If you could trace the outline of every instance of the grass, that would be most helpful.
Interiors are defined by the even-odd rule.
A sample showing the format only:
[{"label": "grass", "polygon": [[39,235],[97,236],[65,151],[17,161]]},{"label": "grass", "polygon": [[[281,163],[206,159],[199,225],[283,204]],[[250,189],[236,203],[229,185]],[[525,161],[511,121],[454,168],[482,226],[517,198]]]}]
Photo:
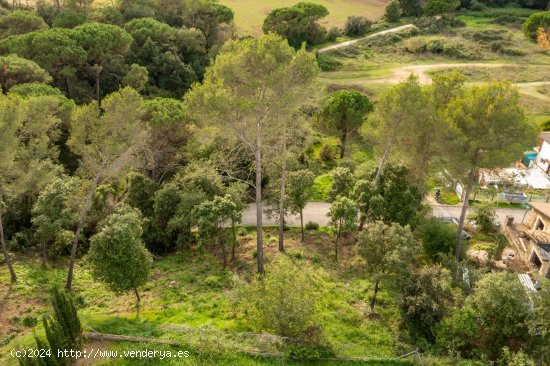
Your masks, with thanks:
[{"label": "grass", "polygon": [[[265,0],[252,2],[249,0],[220,0],[221,3],[230,7],[235,11],[235,22],[239,32],[245,34],[258,35],[262,33],[262,27],[264,19],[273,9],[291,6],[299,2],[298,0]],[[343,27],[348,16],[355,15],[360,15],[365,16],[372,20],[380,18],[383,14],[386,0],[317,0],[315,3],[326,6],[330,14],[319,22],[323,25],[328,28],[335,26]]]},{"label": "grass", "polygon": [[[231,276],[236,272],[244,275],[255,273],[255,234],[247,230],[241,230],[237,259],[226,270],[222,269],[219,253],[208,247],[195,248],[186,253],[183,262],[180,255],[169,256],[155,261],[150,281],[141,289],[142,302],[138,312],[133,294],[116,296],[101,284],[94,281],[83,260],[77,264],[74,293],[85,329],[92,328],[99,332],[185,341],[197,357],[195,365],[252,365],[301,364],[277,360],[261,359],[235,353],[250,344],[233,335],[256,330],[242,314],[235,314],[231,302]],[[378,308],[379,318],[373,319],[367,318],[368,300],[374,286],[353,258],[351,244],[341,245],[341,262],[335,263],[332,258],[333,243],[331,237],[323,231],[308,231],[305,244],[299,241],[299,230],[293,228],[286,232],[287,251],[296,264],[311,274],[320,299],[317,320],[334,346],[339,356],[381,358],[389,358],[397,354],[395,346],[399,328],[399,311],[397,307],[397,290],[389,283],[383,283]],[[48,287],[64,284],[66,264],[42,268],[38,259],[19,257],[15,265],[20,281],[15,285],[8,288],[8,274],[5,266],[0,267],[0,326],[0,364],[13,365],[15,360],[9,356],[9,350],[31,345],[33,327],[25,325],[15,317],[31,316],[38,320],[50,311],[47,306]],[[265,254],[268,270],[270,261],[278,254],[275,230],[267,229],[265,233]],[[217,345],[212,349],[205,348],[203,330],[225,334],[223,350]],[[165,346],[111,343],[107,348],[152,349]],[[114,364],[165,364],[133,360],[117,360]],[[204,357],[213,357],[215,363],[200,360]],[[190,331],[183,332],[177,328],[183,326]],[[383,363],[370,363],[374,365],[386,365]],[[35,329],[40,333],[41,325]],[[386,363],[391,366],[400,363]],[[340,363],[321,363],[332,365]]]},{"label": "grass", "polygon": [[[532,66],[527,65],[523,66],[511,66],[492,68],[463,67],[459,70],[466,76],[468,82],[485,82],[508,81],[514,83],[526,83],[544,80],[550,80],[550,65],[546,66]],[[428,71],[428,74],[432,76],[439,75],[450,71],[453,69],[448,68],[446,69],[439,69]]]}]

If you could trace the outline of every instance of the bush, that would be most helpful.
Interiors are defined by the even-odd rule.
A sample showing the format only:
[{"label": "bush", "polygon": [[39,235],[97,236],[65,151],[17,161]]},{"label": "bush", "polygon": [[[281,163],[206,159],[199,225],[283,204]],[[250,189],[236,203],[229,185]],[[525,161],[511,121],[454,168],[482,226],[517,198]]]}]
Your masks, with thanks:
[{"label": "bush", "polygon": [[327,340],[321,327],[319,326],[312,326],[300,333],[298,337],[294,339],[287,345],[286,352],[287,357],[291,359],[307,361],[308,360],[316,360],[329,357],[334,356],[334,351],[328,340]]},{"label": "bush", "polygon": [[296,338],[303,334],[307,329],[314,325],[316,300],[314,287],[309,274],[302,268],[295,265],[289,258],[280,256],[267,268],[264,276],[255,277],[249,285],[245,283],[237,284],[234,290],[240,300],[236,308],[241,310],[247,315],[246,319],[256,331],[270,333],[285,337],[292,337]]},{"label": "bush", "polygon": [[306,223],[305,228],[307,230],[318,230],[319,228],[319,224],[310,221]]},{"label": "bush", "polygon": [[482,11],[488,8],[487,7],[485,4],[484,4],[476,0],[472,0],[470,3],[470,7],[469,5],[470,10],[477,11]]},{"label": "bush", "polygon": [[426,51],[435,54],[439,54],[443,53],[444,50],[446,45],[444,39],[440,38],[432,38],[434,39],[429,39],[426,44]]},{"label": "bush", "polygon": [[337,146],[334,145],[329,143],[324,143],[321,148],[319,152],[319,159],[324,162],[329,162],[334,160],[336,156],[336,152]]},{"label": "bush", "polygon": [[334,71],[338,69],[342,64],[339,60],[331,56],[321,53],[317,53],[316,58],[318,64],[320,69],[323,71]]},{"label": "bush", "polygon": [[345,36],[357,36],[364,35],[370,28],[372,24],[366,17],[360,16],[350,16],[346,21],[344,31]]},{"label": "bush", "polygon": [[456,238],[456,226],[443,222],[436,218],[429,218],[418,227],[417,232],[422,243],[424,253],[432,260],[437,261],[440,259],[441,255],[449,254],[453,252]]},{"label": "bush", "polygon": [[428,0],[424,6],[424,13],[429,16],[442,15],[442,14],[451,13],[460,5],[460,0]]},{"label": "bush", "polygon": [[340,37],[343,33],[341,29],[337,27],[331,27],[328,31],[326,35],[326,41],[331,42],[335,41],[338,37]]},{"label": "bush", "polygon": [[83,24],[88,20],[85,14],[81,13],[71,10],[64,10],[57,15],[53,20],[53,27],[66,28],[73,28],[79,25]]},{"label": "bush", "polygon": [[400,19],[401,15],[401,11],[398,0],[392,0],[386,5],[384,14],[383,19],[388,22],[396,22]]},{"label": "bush", "polygon": [[542,12],[537,12],[528,17],[526,21],[523,23],[522,28],[524,34],[534,40],[537,36],[537,29],[541,28],[545,29],[550,28],[550,11],[540,11]]},{"label": "bush", "polygon": [[496,217],[496,212],[494,208],[488,203],[487,204],[483,204],[476,207],[473,213],[468,216],[468,219],[477,225],[482,232],[487,233],[494,231],[495,227]]}]

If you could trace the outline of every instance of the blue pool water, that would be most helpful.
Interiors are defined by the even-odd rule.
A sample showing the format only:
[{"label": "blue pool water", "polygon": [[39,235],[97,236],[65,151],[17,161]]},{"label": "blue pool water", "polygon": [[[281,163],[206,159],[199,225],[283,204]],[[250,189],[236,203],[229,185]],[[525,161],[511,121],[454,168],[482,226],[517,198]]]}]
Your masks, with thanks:
[{"label": "blue pool water", "polygon": [[537,155],[537,153],[535,152],[531,152],[527,153],[524,153],[523,160],[522,158],[522,163],[527,167],[529,166],[532,161],[536,159]]}]

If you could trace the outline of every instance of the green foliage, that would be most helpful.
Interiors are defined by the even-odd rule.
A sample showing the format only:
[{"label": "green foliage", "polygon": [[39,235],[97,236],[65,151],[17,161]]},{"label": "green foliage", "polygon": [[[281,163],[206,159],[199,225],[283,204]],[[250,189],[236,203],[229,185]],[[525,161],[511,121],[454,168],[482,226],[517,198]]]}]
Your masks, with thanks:
[{"label": "green foliage", "polygon": [[456,229],[455,227],[436,218],[431,218],[426,220],[418,227],[417,232],[423,247],[424,253],[433,261],[439,261],[442,255],[451,254],[454,248],[456,237]]},{"label": "green foliage", "polygon": [[546,279],[542,278],[540,289],[533,297],[534,316],[528,321],[529,328],[529,332],[532,337],[531,342],[532,356],[542,364],[550,362],[550,355],[548,352],[548,345],[550,341],[550,279]]},{"label": "green foliage", "polygon": [[309,202],[313,194],[314,174],[308,170],[300,170],[287,173],[287,177],[285,194],[288,207],[292,213],[300,213],[308,202]]},{"label": "green foliage", "polygon": [[148,280],[152,261],[151,256],[142,242],[142,219],[139,212],[127,206],[122,206],[114,213],[105,218],[101,223],[98,232],[90,238],[90,249],[88,255],[88,260],[91,264],[93,276],[104,283],[113,291],[118,294],[134,290],[139,302],[138,287],[142,286]]},{"label": "green foliage", "polygon": [[[343,32],[340,28],[336,27],[331,27],[327,32],[325,39],[329,42],[333,42],[343,34]],[[316,56],[319,58],[319,55]]]},{"label": "green foliage", "polygon": [[535,361],[531,359],[528,355],[521,351],[517,352],[511,352],[509,348],[505,347],[503,350],[503,354],[502,361],[505,365],[510,366],[536,366]]},{"label": "green foliage", "polygon": [[350,198],[354,184],[355,180],[351,171],[347,168],[342,167],[338,167],[329,173],[332,179],[332,183],[330,189],[328,193],[329,197],[329,201],[332,202],[339,197],[346,197]]},{"label": "green foliage", "polygon": [[212,240],[222,248],[224,268],[227,262],[226,253],[226,242],[224,238],[225,227],[233,221],[239,221],[240,219],[236,204],[231,200],[231,196],[227,195],[223,197],[217,196],[212,200],[203,202],[197,205],[193,210],[192,216],[198,228],[200,237],[204,241]]},{"label": "green foliage", "polygon": [[497,222],[496,211],[490,203],[485,203],[476,206],[473,213],[468,216],[468,219],[477,225],[483,233],[489,233],[495,230],[495,222]]},{"label": "green foliage", "polygon": [[335,242],[335,259],[338,260],[338,241],[341,235],[354,229],[357,221],[357,210],[356,205],[350,198],[339,196],[332,202],[328,216],[330,219],[330,224],[334,229],[336,235]]},{"label": "green foliage", "polygon": [[322,42],[325,36],[326,30],[318,24],[318,21],[328,15],[328,11],[324,6],[312,3],[305,2],[301,2],[291,7],[279,8],[270,12],[264,21],[262,29],[265,34],[272,32],[277,34],[287,39],[289,44],[296,49],[300,48],[304,42],[311,46]]},{"label": "green foliage", "polygon": [[0,83],[3,93],[7,93],[10,88],[18,84],[38,82],[39,83],[48,83],[52,81],[50,75],[37,64],[35,62],[19,57],[13,54],[6,56],[0,56]]},{"label": "green foliage", "polygon": [[43,29],[48,27],[42,18],[29,11],[19,10],[15,10],[3,16],[0,16],[0,39],[15,35],[23,34]]},{"label": "green foliage", "polygon": [[429,266],[421,269],[407,278],[401,286],[400,310],[403,323],[408,330],[412,338],[418,341],[424,339],[432,344],[435,340],[435,328],[448,312],[453,301],[452,277],[450,271],[438,266]]},{"label": "green foliage", "polygon": [[[36,234],[44,248],[44,256],[46,255],[47,245],[52,244],[63,243],[62,235],[64,235],[65,231],[73,229],[77,221],[79,208],[75,197],[78,197],[78,190],[80,182],[75,178],[62,177],[55,180],[46,186],[41,192],[32,210],[32,222],[36,229]],[[65,249],[64,245],[60,248],[54,248],[54,252]]]},{"label": "green foliage", "polygon": [[51,300],[54,313],[53,321],[54,321],[58,324],[62,334],[58,334],[55,336],[62,336],[64,340],[64,345],[69,349],[79,349],[82,341],[82,330],[81,325],[73,299],[71,295],[60,289],[54,288],[51,294]]},{"label": "green foliage", "polygon": [[344,34],[351,37],[364,35],[369,31],[372,23],[365,17],[361,16],[351,16],[346,19],[344,30]]},{"label": "green foliage", "polygon": [[550,11],[540,11],[542,12],[537,12],[529,16],[522,26],[522,30],[526,36],[534,40],[537,35],[537,30],[540,28],[546,29],[550,28]]},{"label": "green foliage", "polygon": [[428,0],[425,4],[423,10],[425,15],[432,16],[446,14],[454,12],[460,4],[460,0]]},{"label": "green foliage", "polygon": [[242,281],[238,282],[236,288],[242,309],[248,312],[247,319],[257,331],[271,333],[286,337],[297,337],[316,322],[315,293],[311,276],[308,272],[297,266],[289,259],[279,256],[266,270],[265,276],[256,276],[249,285]]},{"label": "green foliage", "polygon": [[400,5],[402,15],[405,16],[418,16],[422,15],[422,8],[419,0],[398,0]]},{"label": "green foliage", "polygon": [[319,224],[310,221],[306,223],[305,228],[308,230],[318,230],[319,228]]},{"label": "green foliage", "polygon": [[401,15],[401,11],[399,1],[397,0],[392,0],[386,5],[383,17],[385,21],[390,22],[396,22],[400,19]]},{"label": "green foliage", "polygon": [[86,14],[72,10],[63,10],[57,15],[53,18],[52,26],[60,28],[73,28],[80,25],[84,24],[87,20]]},{"label": "green foliage", "polygon": [[148,218],[152,217],[154,212],[154,206],[155,194],[157,187],[154,182],[154,181],[142,174],[134,172],[130,172],[126,177],[127,183],[127,188],[125,196],[125,202],[131,206],[140,210],[143,215]]},{"label": "green foliage", "polygon": [[349,90],[340,90],[326,97],[321,110],[317,116],[318,126],[323,130],[327,132],[338,136],[341,144],[340,149],[340,158],[344,157],[347,139],[357,132],[362,125],[366,115],[373,110],[373,105],[367,96],[357,91]]},{"label": "green foliage", "polygon": [[139,92],[143,90],[148,82],[148,71],[146,67],[141,66],[137,64],[132,64],[129,71],[124,77],[123,82],[123,86],[128,86],[134,89]]},{"label": "green foliage", "polygon": [[525,289],[517,279],[515,274],[498,272],[486,274],[477,284],[472,295],[467,298],[465,306],[454,310],[453,314],[442,323],[438,333],[438,341],[441,346],[454,352],[460,352],[466,356],[471,356],[477,353],[485,353],[489,358],[494,360],[498,358],[503,347],[520,347],[530,340],[527,322],[531,315],[530,302]]},{"label": "green foliage", "polygon": [[324,53],[317,53],[316,55],[316,59],[320,69],[323,71],[334,71],[338,69],[342,64],[337,58],[331,56]]}]

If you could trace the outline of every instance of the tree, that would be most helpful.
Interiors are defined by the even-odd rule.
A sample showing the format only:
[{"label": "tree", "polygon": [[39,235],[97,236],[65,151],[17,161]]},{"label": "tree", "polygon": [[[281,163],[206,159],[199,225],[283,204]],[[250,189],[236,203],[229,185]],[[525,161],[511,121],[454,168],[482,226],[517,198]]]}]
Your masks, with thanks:
[{"label": "tree", "polygon": [[465,179],[464,188],[463,205],[458,227],[455,254],[458,261],[461,253],[462,232],[469,202],[470,193],[476,181],[476,171],[481,168],[490,169],[505,166],[512,163],[523,150],[524,146],[528,146],[535,137],[535,128],[525,120],[523,111],[519,104],[519,92],[508,83],[488,83],[480,86],[475,86],[456,98],[448,105],[447,116],[453,127],[454,135],[448,146],[448,152],[449,166],[456,176]]},{"label": "tree", "polygon": [[130,69],[123,79],[123,86],[127,86],[131,87],[140,93],[143,90],[148,82],[148,72],[146,67],[141,66],[137,64],[131,64]]},{"label": "tree", "polygon": [[49,74],[34,62],[17,56],[12,54],[7,56],[0,56],[0,82],[2,89],[2,91],[5,95],[11,87],[18,84],[35,82],[44,83],[48,83],[52,81],[52,79]]},{"label": "tree", "polygon": [[62,28],[66,28],[70,29],[85,23],[88,20],[86,14],[69,9],[62,11],[53,18],[52,25],[54,27]]},{"label": "tree", "polygon": [[2,137],[2,144],[0,144],[0,242],[4,259],[9,270],[12,283],[16,282],[17,277],[12,265],[7,248],[2,217],[2,212],[4,208],[4,198],[7,192],[8,184],[12,178],[11,176],[14,169],[15,161],[14,161],[16,150],[18,145],[17,132],[21,125],[21,121],[17,109],[16,105],[13,101],[0,94],[0,134]]},{"label": "tree", "polygon": [[85,176],[93,176],[91,186],[85,202],[82,208],[72,248],[66,287],[70,289],[72,284],[74,264],[79,239],[98,184],[102,178],[107,177],[132,164],[132,156],[142,142],[147,137],[146,130],[142,123],[144,109],[142,100],[137,92],[129,88],[125,88],[105,98],[103,109],[104,113],[100,113],[92,104],[82,106],[75,112],[71,129],[71,133],[68,143],[72,151],[81,157],[80,173]]},{"label": "tree", "polygon": [[384,20],[388,22],[395,22],[399,20],[401,16],[401,11],[400,7],[399,2],[398,0],[392,0],[386,5],[384,13]]},{"label": "tree", "polygon": [[547,351],[550,340],[550,279],[542,279],[539,291],[533,296],[534,314],[529,320],[529,332],[532,337],[530,347],[533,350],[532,355],[538,360],[540,364],[548,363],[550,360],[550,356]]},{"label": "tree", "polygon": [[362,125],[366,115],[373,110],[373,106],[368,97],[358,91],[340,90],[330,95],[324,100],[322,109],[318,116],[319,126],[324,130],[329,133],[337,134],[340,140],[340,159],[344,157],[346,149],[346,143],[349,137],[356,133]]},{"label": "tree", "polygon": [[546,29],[550,28],[550,11],[539,11],[541,12],[536,12],[530,15],[527,19],[522,25],[522,29],[525,35],[533,40],[536,39],[537,34],[537,30],[540,28]]},{"label": "tree", "polygon": [[369,30],[371,26],[371,22],[365,17],[361,16],[349,16],[345,22],[344,31],[344,35],[351,37],[364,35]]},{"label": "tree", "polygon": [[545,50],[550,50],[550,30],[545,30],[544,28],[540,27],[537,30],[537,35],[536,39],[539,46],[541,48]]},{"label": "tree", "polygon": [[444,222],[437,218],[429,218],[420,225],[417,230],[418,235],[423,247],[423,250],[427,257],[434,261],[439,261],[442,255],[447,255],[452,254],[456,238],[456,235],[454,226]]},{"label": "tree", "polygon": [[425,4],[423,9],[425,15],[432,16],[446,14],[454,12],[460,4],[460,0],[428,0]]},{"label": "tree", "polygon": [[330,219],[330,225],[335,229],[335,260],[338,261],[338,241],[343,233],[353,230],[355,228],[357,217],[357,211],[355,203],[350,198],[338,196],[332,203],[328,215]]},{"label": "tree", "polygon": [[250,39],[228,42],[217,56],[216,62],[207,70],[203,84],[195,86],[186,96],[186,101],[198,118],[215,124],[224,129],[224,133],[232,132],[234,138],[247,148],[254,156],[256,177],[255,184],[251,184],[256,190],[257,222],[257,252],[258,272],[263,273],[262,192],[262,175],[264,152],[264,137],[268,132],[277,130],[280,110],[291,114],[296,110],[300,102],[296,96],[302,94],[304,90],[309,90],[318,72],[315,57],[304,50],[296,52],[279,37],[275,35],[264,35],[257,40]]},{"label": "tree", "polygon": [[0,38],[6,38],[10,36],[28,33],[46,28],[48,27],[44,20],[31,12],[22,10],[16,10],[0,17]]},{"label": "tree", "polygon": [[492,232],[495,228],[495,222],[497,222],[496,211],[489,202],[475,207],[474,212],[468,216],[468,219],[473,222],[479,227],[482,232],[487,233]]},{"label": "tree", "polygon": [[231,201],[236,205],[236,210],[234,211],[234,215],[231,219],[232,236],[233,236],[231,261],[235,260],[235,248],[237,244],[236,224],[241,222],[242,218],[242,214],[244,210],[248,207],[247,200],[247,193],[248,185],[241,182],[233,182],[227,187],[226,191],[226,195],[230,195]]},{"label": "tree", "polygon": [[335,201],[339,196],[351,198],[352,190],[354,186],[355,180],[352,173],[349,168],[342,167],[338,167],[329,173],[332,179],[332,184],[328,193],[329,197],[329,201]]},{"label": "tree", "polygon": [[105,218],[101,224],[98,232],[90,238],[90,247],[88,258],[92,268],[92,276],[103,282],[113,291],[118,294],[124,293],[133,290],[139,304],[140,298],[138,290],[148,279],[152,261],[151,256],[144,245],[141,238],[143,232],[142,227],[142,219],[139,212],[127,206],[122,206],[114,213]]},{"label": "tree", "polygon": [[77,218],[77,205],[71,204],[71,200],[78,195],[77,185],[79,183],[77,179],[73,178],[62,177],[57,179],[45,187],[38,198],[32,209],[32,222],[36,229],[36,234],[42,243],[42,263],[44,266],[47,260],[48,243],[55,243],[56,238],[66,230],[71,229],[76,222]]},{"label": "tree", "polygon": [[322,19],[328,15],[328,11],[324,6],[312,3],[304,2],[300,2],[293,6],[289,7],[275,9],[269,13],[264,22],[262,27],[264,34],[275,33],[285,38],[292,47],[299,49],[305,41],[308,45],[313,45],[319,43],[323,40],[326,30],[318,24],[318,20]]},{"label": "tree", "polygon": [[146,163],[145,169],[157,185],[161,185],[164,181],[172,176],[179,168],[185,164],[186,160],[182,150],[188,142],[192,135],[191,129],[186,120],[184,104],[180,101],[169,98],[153,98],[145,101],[146,112],[145,113],[145,119],[150,127],[150,136],[147,142],[145,159]]},{"label": "tree", "polygon": [[418,250],[418,245],[411,232],[408,226],[404,227],[396,223],[389,225],[379,221],[368,224],[365,230],[359,234],[357,245],[357,254],[366,261],[366,269],[374,278],[375,284],[373,296],[370,303],[370,309],[374,312],[375,305],[380,283],[383,278],[410,273],[412,261]]},{"label": "tree", "polygon": [[530,339],[527,320],[531,317],[530,302],[526,290],[517,279],[516,275],[511,273],[496,272],[487,274],[478,281],[472,295],[467,298],[463,307],[456,309],[449,319],[443,322],[438,336],[444,347],[453,351],[459,351],[468,355],[472,352],[483,352],[492,360],[498,359],[504,346],[514,351],[519,350],[528,343]]},{"label": "tree", "polygon": [[301,237],[301,241],[304,242],[303,210],[313,195],[314,174],[309,170],[303,170],[295,171],[288,173],[287,183],[286,198],[290,211],[295,214],[300,213]]},{"label": "tree", "polygon": [[407,80],[389,88],[383,92],[378,101],[377,106],[373,113],[369,116],[368,123],[365,130],[367,136],[371,135],[378,145],[380,146],[382,155],[380,159],[376,176],[374,181],[377,186],[384,171],[385,166],[392,152],[408,137],[409,127],[413,121],[418,120],[424,121],[426,118],[425,110],[426,106],[426,100],[422,96],[421,88],[416,77],[411,75]]},{"label": "tree", "polygon": [[398,0],[400,5],[402,15],[405,16],[409,16],[416,17],[422,15],[422,8],[419,0]]},{"label": "tree", "polygon": [[88,68],[95,82],[95,96],[97,101],[98,109],[101,109],[101,95],[100,78],[103,71],[109,69],[110,65],[114,64],[126,55],[132,42],[132,37],[123,29],[113,25],[100,23],[86,23],[74,28],[72,34],[73,39],[86,51]]},{"label": "tree", "polygon": [[231,196],[227,195],[223,197],[216,196],[213,200],[204,202],[196,206],[193,210],[193,216],[199,231],[200,236],[204,240],[214,240],[217,245],[222,249],[223,263],[224,269],[227,265],[226,242],[224,238],[226,224],[230,222],[236,217],[237,206],[231,201]]},{"label": "tree", "polygon": [[429,266],[421,269],[417,272],[413,272],[401,285],[400,311],[402,319],[411,336],[415,339],[423,338],[432,344],[435,340],[435,327],[446,315],[453,301],[452,277],[449,270],[438,266]]}]

